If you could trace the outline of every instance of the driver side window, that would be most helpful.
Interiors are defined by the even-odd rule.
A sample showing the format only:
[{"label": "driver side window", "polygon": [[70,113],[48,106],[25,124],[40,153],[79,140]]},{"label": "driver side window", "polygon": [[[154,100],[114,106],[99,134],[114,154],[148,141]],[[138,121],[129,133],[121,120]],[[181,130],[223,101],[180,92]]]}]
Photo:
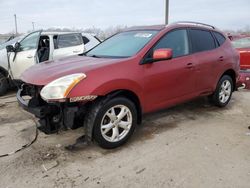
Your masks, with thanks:
[{"label": "driver side window", "polygon": [[32,33],[25,38],[20,42],[20,47],[19,51],[25,51],[29,50],[36,49],[38,44],[38,39],[40,35],[40,32],[34,32],[36,33]]},{"label": "driver side window", "polygon": [[181,29],[177,30],[171,31],[168,33],[162,38],[160,40],[153,49],[154,50],[160,49],[163,48],[171,48],[173,51],[173,58],[183,56],[189,54],[189,47],[187,31],[186,29]]}]

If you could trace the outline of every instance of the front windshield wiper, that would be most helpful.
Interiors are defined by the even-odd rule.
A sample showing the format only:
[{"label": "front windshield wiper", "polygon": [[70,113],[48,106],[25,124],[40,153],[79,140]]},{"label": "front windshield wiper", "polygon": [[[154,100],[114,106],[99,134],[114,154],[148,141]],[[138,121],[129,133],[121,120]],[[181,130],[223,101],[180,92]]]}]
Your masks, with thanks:
[{"label": "front windshield wiper", "polygon": [[102,57],[96,55],[92,55],[89,57],[100,58]]},{"label": "front windshield wiper", "polygon": [[85,53],[86,56],[96,58],[102,58],[100,56],[94,55],[86,55]]},{"label": "front windshield wiper", "polygon": [[103,55],[101,56],[93,54],[92,56],[92,54],[90,55],[87,53],[83,53],[85,54],[81,54],[88,57],[100,58],[104,58],[119,59],[124,58],[128,58],[131,56],[108,56],[104,55],[106,56]]}]

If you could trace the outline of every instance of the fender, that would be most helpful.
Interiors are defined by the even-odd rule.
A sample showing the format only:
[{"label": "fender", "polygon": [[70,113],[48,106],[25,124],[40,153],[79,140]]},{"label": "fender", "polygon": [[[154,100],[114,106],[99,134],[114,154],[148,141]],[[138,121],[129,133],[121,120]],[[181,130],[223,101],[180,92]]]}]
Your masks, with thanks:
[{"label": "fender", "polygon": [[94,94],[104,96],[114,91],[119,90],[129,90],[136,94],[138,97],[138,98],[142,99],[143,98],[142,94],[142,90],[143,90],[139,84],[132,80],[124,79],[116,79],[118,80],[113,80],[105,83],[101,85],[94,90],[93,89],[92,94]]},{"label": "fender", "polygon": [[[97,88],[95,84],[91,84],[91,82],[86,83],[84,80],[72,89],[67,98],[69,98],[81,96],[87,96],[91,95],[100,96],[104,96],[108,95],[108,94],[118,90],[127,90],[132,92],[136,94],[139,99],[143,109],[144,100],[143,89],[140,85],[140,84],[132,80],[126,79],[115,79],[117,80],[112,80],[105,82],[100,83],[98,87]],[[82,89],[80,88],[84,88],[84,90]]]}]

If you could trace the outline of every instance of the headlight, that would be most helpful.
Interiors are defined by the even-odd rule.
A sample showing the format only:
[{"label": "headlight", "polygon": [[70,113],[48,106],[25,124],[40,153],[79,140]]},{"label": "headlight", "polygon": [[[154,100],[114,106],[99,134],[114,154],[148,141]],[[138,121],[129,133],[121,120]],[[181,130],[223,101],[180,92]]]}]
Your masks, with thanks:
[{"label": "headlight", "polygon": [[77,84],[86,77],[86,75],[82,73],[77,73],[79,74],[73,74],[62,77],[51,82],[45,86],[43,88],[40,93],[41,97],[45,100],[47,101],[64,100],[75,85]]}]

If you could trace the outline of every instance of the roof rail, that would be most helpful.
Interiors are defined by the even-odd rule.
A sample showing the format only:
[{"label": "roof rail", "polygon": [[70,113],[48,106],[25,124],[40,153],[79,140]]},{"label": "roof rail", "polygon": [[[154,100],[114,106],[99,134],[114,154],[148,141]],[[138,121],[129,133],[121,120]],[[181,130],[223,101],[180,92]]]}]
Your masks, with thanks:
[{"label": "roof rail", "polygon": [[199,25],[209,27],[213,29],[215,29],[215,27],[211,25],[198,22],[188,21],[177,21],[179,22],[175,22],[171,24],[188,24]]}]

